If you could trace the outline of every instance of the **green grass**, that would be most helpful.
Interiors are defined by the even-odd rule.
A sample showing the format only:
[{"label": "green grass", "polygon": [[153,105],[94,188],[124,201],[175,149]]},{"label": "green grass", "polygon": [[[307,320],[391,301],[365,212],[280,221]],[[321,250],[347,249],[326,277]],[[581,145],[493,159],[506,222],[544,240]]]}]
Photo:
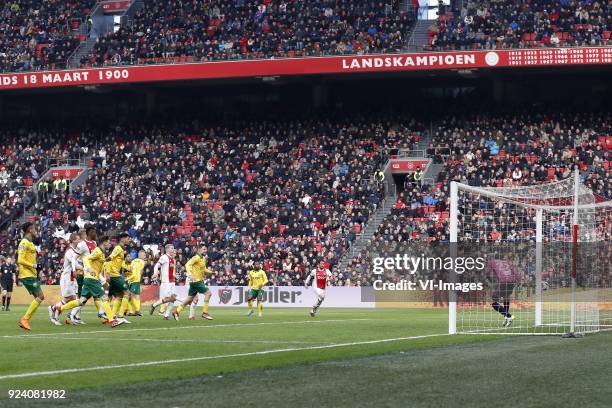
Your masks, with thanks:
[{"label": "green grass", "polygon": [[[579,401],[588,406],[607,406],[611,398],[608,382],[612,354],[609,349],[612,333],[603,333],[580,339],[561,339],[557,337],[446,336],[447,316],[445,310],[407,309],[378,309],[374,310],[322,309],[315,319],[310,318],[305,309],[267,309],[263,318],[245,318],[243,309],[215,309],[215,321],[165,321],[157,316],[132,319],[134,323],[113,329],[98,324],[92,311],[84,315],[89,324],[78,327],[51,327],[42,308],[33,320],[33,331],[25,334],[15,325],[24,308],[15,308],[11,313],[0,312],[0,398],[6,398],[8,389],[65,389],[68,400],[59,401],[0,401],[1,406],[47,406],[76,404],[80,407],[124,406],[128,395],[130,406],[200,406],[204,403],[228,406],[377,406],[489,406],[493,400],[509,406],[559,406],[571,401]],[[55,374],[29,375],[48,371],[61,371]],[[83,371],[61,373],[72,368]],[[24,373],[22,378],[6,377]]]}]

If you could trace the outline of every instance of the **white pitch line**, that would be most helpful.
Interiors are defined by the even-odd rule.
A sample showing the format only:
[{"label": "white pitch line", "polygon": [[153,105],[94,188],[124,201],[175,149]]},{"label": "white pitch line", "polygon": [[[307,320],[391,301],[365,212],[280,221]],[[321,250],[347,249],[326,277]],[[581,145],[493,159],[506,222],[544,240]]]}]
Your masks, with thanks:
[{"label": "white pitch line", "polygon": [[89,367],[67,369],[47,371],[32,372],[4,375],[0,376],[0,380],[65,374],[72,373],[128,368],[163,365],[199,361],[251,356],[264,355],[287,352],[303,351],[327,349],[363,345],[422,339],[426,338],[448,336],[448,333],[435,334],[393,338],[342,343],[335,343],[327,345],[288,348],[267,350],[255,352],[228,354],[212,356],[205,356],[177,359],[162,360],[132,363],[112,365]]},{"label": "white pitch line", "polygon": [[241,327],[248,326],[276,325],[299,324],[307,324],[326,323],[330,322],[335,323],[343,322],[381,320],[382,319],[360,318],[354,319],[339,319],[317,320],[290,321],[276,322],[244,323],[219,324],[197,325],[148,328],[140,328],[128,329],[120,328],[77,332],[73,331],[69,331],[58,333],[25,334],[19,335],[8,335],[0,336],[0,338],[7,338],[42,337],[55,336],[88,334],[111,333],[121,333],[145,331],[153,331],[174,330],[183,329],[206,328],[206,329],[215,328]]},{"label": "white pitch line", "polygon": [[[295,341],[273,340],[207,340],[185,339],[163,339],[141,338],[113,338],[113,340],[121,341],[140,342],[147,342],[190,343],[222,344],[226,343],[249,344],[255,343],[260,344],[332,344],[334,343],[319,341],[320,342],[308,341]],[[62,337],[51,337],[55,340],[61,340],[76,341],[80,340],[108,342],[108,338],[100,337],[74,337],[70,338]]]}]

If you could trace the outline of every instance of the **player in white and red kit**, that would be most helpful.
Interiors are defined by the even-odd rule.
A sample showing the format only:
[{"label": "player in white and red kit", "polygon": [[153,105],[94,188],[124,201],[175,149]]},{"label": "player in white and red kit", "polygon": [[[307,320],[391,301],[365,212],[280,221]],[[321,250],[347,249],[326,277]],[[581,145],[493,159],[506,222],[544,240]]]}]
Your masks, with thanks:
[{"label": "player in white and red kit", "polygon": [[330,270],[325,267],[325,263],[323,261],[319,261],[319,266],[311,271],[306,280],[305,285],[307,289],[310,283],[314,278],[313,287],[316,294],[317,298],[316,302],[311,309],[310,314],[313,318],[315,316],[318,309],[324,300],[325,298],[327,282],[332,276]]},{"label": "player in white and red kit", "polygon": [[[49,314],[51,322],[56,325],[61,325],[58,319],[59,315],[58,308],[72,300],[76,300],[78,289],[76,279],[77,263],[78,253],[76,249],[81,237],[76,233],[72,233],[69,238],[69,245],[65,252],[63,260],[63,266],[60,279],[60,287],[62,298],[62,300],[56,305],[49,306]],[[67,321],[68,324],[72,324],[72,321]]]},{"label": "player in white and red kit", "polygon": [[172,313],[173,304],[176,300],[175,287],[175,271],[176,267],[175,258],[175,247],[171,244],[167,244],[165,247],[165,254],[162,255],[154,267],[153,280],[160,279],[160,296],[159,300],[151,305],[150,314],[153,314],[157,307],[163,304],[168,304],[164,316],[167,321]]}]

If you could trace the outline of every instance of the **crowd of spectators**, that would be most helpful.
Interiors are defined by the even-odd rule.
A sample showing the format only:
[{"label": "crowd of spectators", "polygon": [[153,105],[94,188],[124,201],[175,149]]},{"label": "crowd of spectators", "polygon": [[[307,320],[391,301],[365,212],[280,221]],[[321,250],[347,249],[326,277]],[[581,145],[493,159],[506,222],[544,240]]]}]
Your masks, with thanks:
[{"label": "crowd of spectators", "polygon": [[[609,113],[595,114],[557,114],[547,115],[526,114],[522,115],[464,115],[443,119],[434,126],[428,153],[434,162],[446,164],[435,183],[427,184],[407,178],[390,215],[382,223],[367,248],[351,261],[346,272],[352,279],[370,283],[378,277],[371,275],[373,258],[403,253],[400,248],[422,241],[432,244],[449,240],[449,190],[450,180],[480,187],[506,187],[541,184],[569,178],[575,165],[579,165],[582,180],[596,196],[595,200],[612,198],[612,117]],[[520,228],[532,228],[534,225],[523,226],[512,224],[518,221],[512,214],[506,213],[507,228],[501,228],[501,215],[496,226],[492,224],[478,233],[486,232],[489,240],[519,240]],[[520,222],[527,222],[524,217],[518,217]],[[465,220],[467,229],[470,221]]]},{"label": "crowd of spectators", "polygon": [[[5,126],[4,130],[0,134],[0,199],[0,248],[3,255],[12,254],[15,242],[5,233],[12,226],[18,226],[23,215],[32,208],[37,199],[51,203],[59,203],[66,198],[66,188],[55,188],[52,183],[36,185],[50,165],[64,163],[68,160],[78,160],[86,152],[88,148],[81,149],[76,146],[84,140],[73,139],[64,129],[41,129]],[[61,144],[68,134],[71,140],[70,144]],[[45,242],[57,244],[51,237],[47,235]],[[45,257],[48,252],[44,251],[40,254]],[[57,252],[56,259],[62,256]],[[42,232],[47,233],[47,229]]]},{"label": "crowd of spectators", "polygon": [[548,115],[505,115],[494,117],[490,115],[476,115],[460,118],[453,117],[442,121],[435,131],[430,152],[446,162],[447,178],[476,186],[500,187],[513,185],[538,184],[568,177],[575,164],[579,164],[588,187],[601,197],[612,197],[609,180],[609,163],[611,159],[607,136],[612,135],[612,118],[610,114],[575,114],[568,113]]},{"label": "crowd of spectators", "polygon": [[[401,52],[406,49],[408,38],[415,23],[416,13],[405,11],[400,0],[375,1],[325,0],[308,1],[294,0],[252,2],[244,0],[147,0],[139,11],[116,31],[101,36],[90,54],[80,60],[83,66],[224,60]],[[471,0],[461,3],[465,7],[443,13],[431,27],[429,49],[436,50],[497,49],[541,47],[612,45],[612,2],[608,0],[547,0],[537,1],[491,0]],[[0,72],[64,68],[68,58],[85,37],[78,28],[89,14],[96,0],[10,0],[0,5]]]},{"label": "crowd of spectators", "polygon": [[68,58],[80,43],[81,38],[76,34],[76,30],[87,15],[95,0],[11,0],[3,2],[0,6],[0,71],[7,72],[63,68]]},{"label": "crowd of spectators", "polygon": [[433,50],[505,49],[516,48],[587,46],[603,46],[612,44],[611,34],[612,30],[612,0],[551,0],[529,1],[503,0],[468,0],[463,9],[441,15],[430,29],[430,45]]},{"label": "crowd of spectators", "polygon": [[[91,222],[103,233],[114,235],[127,230],[137,246],[146,246],[151,261],[145,272],[145,283],[149,282],[153,263],[166,243],[173,243],[177,249],[177,264],[184,279],[183,267],[199,243],[207,244],[209,264],[216,273],[212,278],[212,284],[242,284],[247,270],[256,261],[262,261],[273,283],[279,285],[300,284],[319,259],[324,259],[333,268],[384,196],[383,184],[373,175],[386,162],[386,147],[412,147],[418,138],[412,121],[354,119],[332,121],[314,120],[245,123],[231,127],[205,127],[196,122],[188,125],[116,127],[109,131],[84,132],[53,148],[53,154],[90,156],[92,171],[88,181],[82,186],[41,195],[33,210],[41,229],[39,268],[42,280],[49,284],[58,282],[60,264],[66,245],[64,237]],[[334,271],[337,285],[353,284],[344,275]],[[16,230],[11,245],[19,237]]]},{"label": "crowd of spectators", "polygon": [[148,0],[134,18],[132,23],[123,26],[117,31],[99,39],[91,55],[81,61],[86,65],[124,64],[241,59],[376,53],[402,51],[415,19],[414,13],[400,12],[400,2],[396,0],[377,1],[323,0],[287,0],[279,1],[263,0],[256,2],[241,0],[198,0],[186,1]]},{"label": "crowd of spectators", "polygon": [[[243,285],[245,272],[256,261],[262,261],[275,285],[300,284],[319,258],[327,261],[333,272],[334,285],[371,285],[372,257],[393,253],[406,244],[446,242],[449,238],[449,181],[454,180],[475,186],[498,187],[539,184],[569,177],[572,166],[579,164],[583,181],[599,198],[611,198],[612,122],[610,114],[463,115],[441,119],[433,126],[428,153],[434,162],[446,165],[435,181],[428,184],[407,176],[391,213],[382,223],[367,248],[342,271],[335,268],[385,194],[382,182],[374,176],[387,159],[387,152],[397,147],[414,148],[425,127],[414,120],[358,118],[331,121],[313,120],[258,121],[225,126],[205,126],[196,121],[158,127],[152,124],[82,132],[60,141],[50,133],[19,131],[21,144],[7,143],[0,160],[2,180],[18,184],[27,177],[35,181],[45,169],[39,157],[89,157],[92,170],[86,183],[69,191],[58,188],[40,196],[33,209],[42,231],[39,270],[47,283],[56,283],[67,234],[92,221],[100,231],[113,235],[126,230],[137,246],[147,247],[150,262],[143,277],[148,284],[153,264],[167,242],[175,244],[180,274],[197,243],[209,246],[209,263],[215,271],[211,284]],[[12,197],[3,190],[3,202]],[[15,240],[3,252],[11,251]]]},{"label": "crowd of spectators", "polygon": [[60,160],[71,157],[72,152],[62,150],[52,141],[60,134],[45,130],[44,135],[35,130],[13,129],[6,129],[0,132],[0,189],[0,202],[1,206],[0,219],[0,226],[6,227],[6,223],[10,222],[18,217],[34,200],[32,188],[43,174],[48,166],[48,161],[52,159]]}]

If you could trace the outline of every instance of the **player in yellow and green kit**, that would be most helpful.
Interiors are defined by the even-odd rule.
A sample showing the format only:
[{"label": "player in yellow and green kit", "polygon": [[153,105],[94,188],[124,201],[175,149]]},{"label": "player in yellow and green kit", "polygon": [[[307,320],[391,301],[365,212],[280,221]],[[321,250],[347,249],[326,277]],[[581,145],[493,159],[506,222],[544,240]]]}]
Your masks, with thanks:
[{"label": "player in yellow and green kit", "polygon": [[31,330],[30,319],[44,299],[44,294],[41,287],[36,268],[37,258],[36,248],[33,242],[38,236],[38,231],[36,225],[31,222],[27,222],[22,225],[23,238],[20,242],[18,247],[17,256],[18,278],[29,293],[34,297],[25,314],[19,322],[19,326],[25,330]]},{"label": "player in yellow and green kit", "polygon": [[127,307],[125,312],[125,316],[133,315],[134,309],[131,302],[130,298],[129,285],[128,278],[131,273],[131,266],[132,258],[130,253],[126,253],[124,259],[121,270],[121,273],[125,280],[128,288],[127,292],[128,298],[128,302]]},{"label": "player in yellow and green kit", "polygon": [[71,301],[59,307],[54,306],[54,312],[63,312],[85,304],[88,299],[92,297],[96,300],[101,300],[103,309],[107,316],[109,326],[116,327],[124,322],[116,320],[103,287],[103,282],[104,278],[103,271],[106,257],[105,252],[109,250],[111,246],[111,242],[106,235],[99,239],[98,246],[88,255],[83,258],[84,276],[82,291],[79,299]]},{"label": "player in yellow and green kit", "polygon": [[190,280],[188,294],[187,298],[185,300],[173,313],[175,320],[178,320],[181,312],[185,306],[190,305],[198,294],[204,294],[204,303],[202,317],[209,320],[213,320],[213,317],[209,315],[208,308],[211,295],[210,291],[206,286],[204,280],[206,274],[212,274],[213,272],[208,269],[206,265],[206,257],[207,249],[203,244],[197,248],[196,254],[186,263],[186,271]]},{"label": "player in yellow and green kit", "polygon": [[257,298],[258,316],[262,318],[263,306],[263,299],[264,291],[263,287],[269,282],[266,274],[259,263],[254,263],[254,269],[248,272],[248,288],[247,301],[249,309],[247,316],[253,315],[253,300]]},{"label": "player in yellow and green kit", "polygon": [[128,306],[129,298],[128,285],[122,273],[124,265],[124,261],[126,252],[125,249],[129,246],[130,238],[127,233],[123,233],[118,236],[118,242],[107,259],[109,278],[109,297],[113,299],[113,314],[126,323],[130,323],[123,317]]},{"label": "player in yellow and green kit", "polygon": [[128,272],[127,279],[129,290],[129,299],[131,307],[134,308],[133,315],[143,317],[140,308],[140,297],[141,289],[140,285],[142,273],[146,264],[146,253],[143,249],[138,252],[138,258],[132,260],[128,267]]}]

